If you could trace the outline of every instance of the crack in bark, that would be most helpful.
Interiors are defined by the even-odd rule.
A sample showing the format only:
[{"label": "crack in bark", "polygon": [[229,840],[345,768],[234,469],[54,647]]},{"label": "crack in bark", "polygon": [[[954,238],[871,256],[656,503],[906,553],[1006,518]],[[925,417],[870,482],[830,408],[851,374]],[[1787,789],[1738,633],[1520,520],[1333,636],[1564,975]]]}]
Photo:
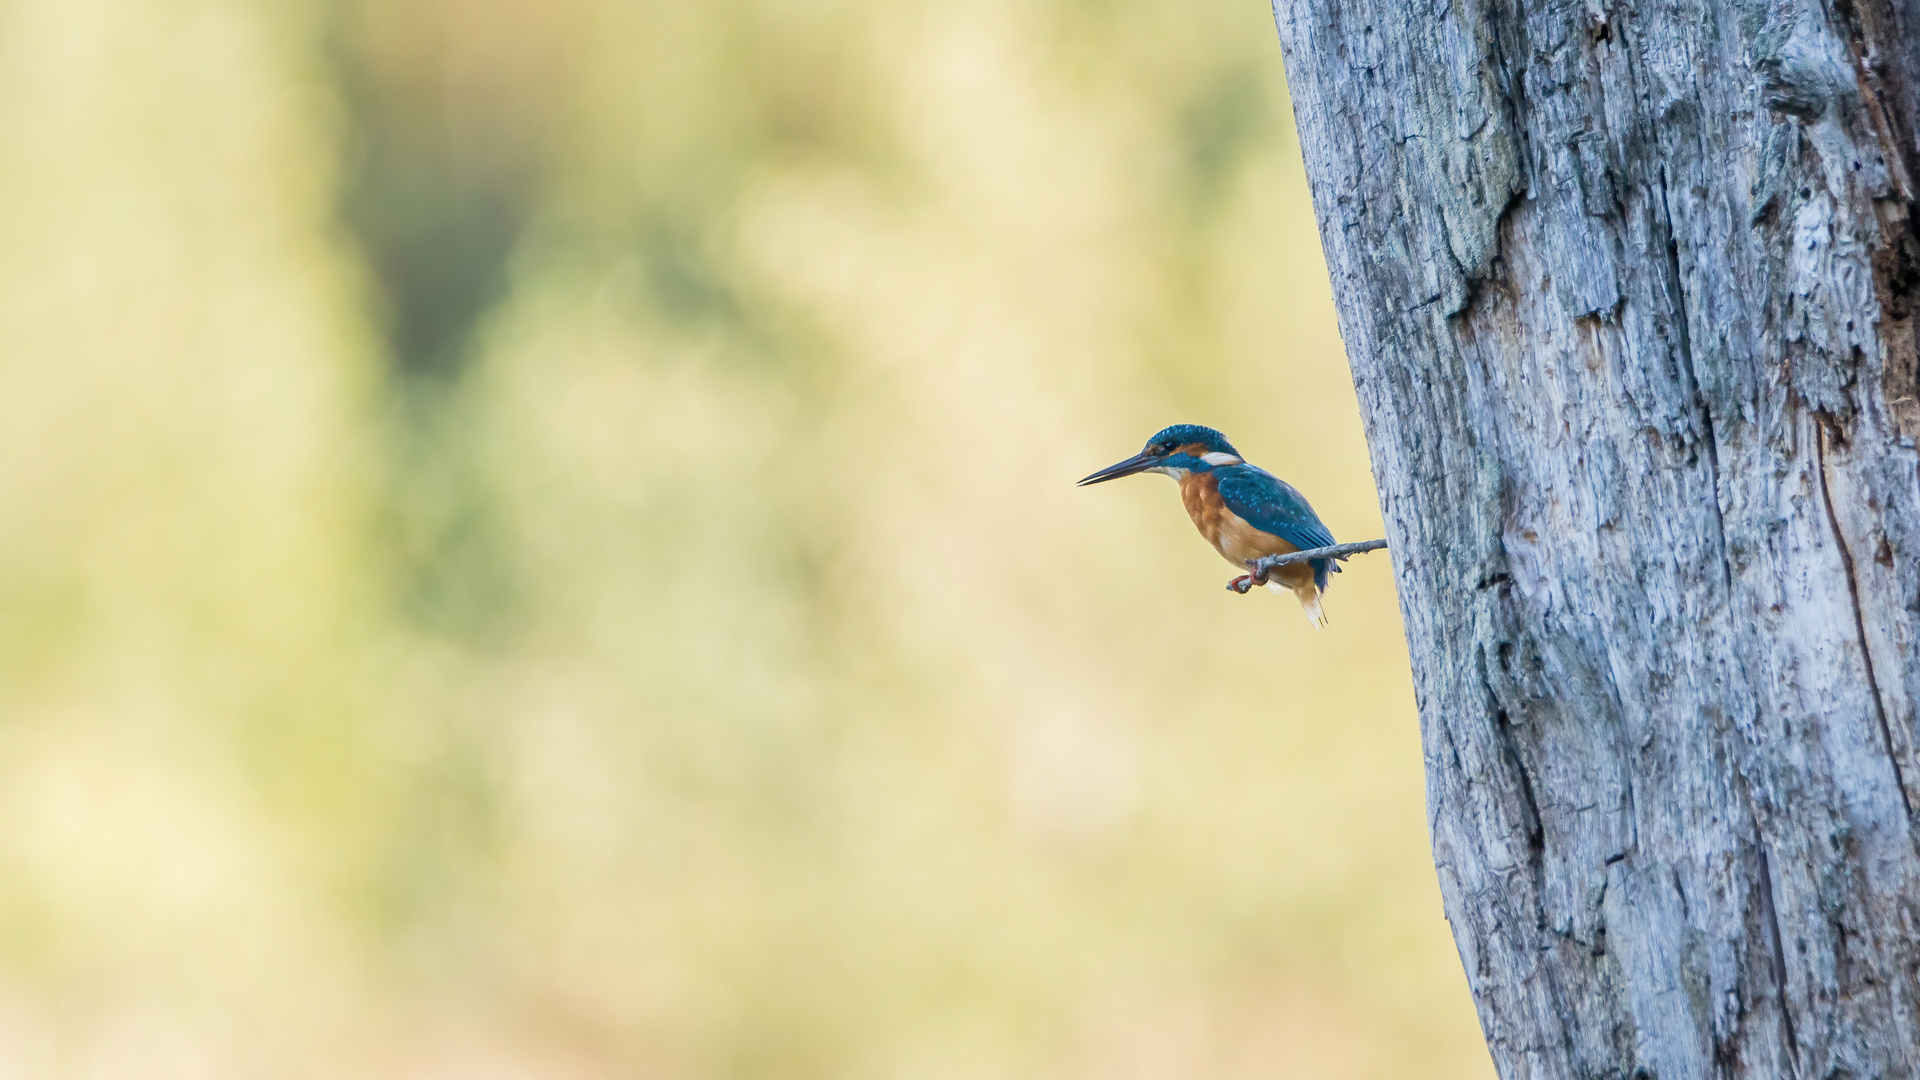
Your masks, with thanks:
[{"label": "crack in bark", "polygon": [[1827,474],[1828,430],[1832,420],[1823,414],[1816,414],[1816,452],[1821,495],[1843,566],[1870,695],[1873,701],[1886,752],[1907,817],[1907,825],[1911,829],[1913,806],[1893,740],[1890,723],[1877,679],[1860,599],[1855,563],[1847,544],[1832,500]]},{"label": "crack in bark", "polygon": [[[1484,641],[1478,648],[1480,682],[1486,705],[1494,721],[1494,736],[1502,757],[1517,777],[1520,798],[1530,818],[1527,831],[1528,867],[1532,882],[1531,902],[1536,931],[1547,931],[1545,860],[1545,824],[1531,778],[1521,757],[1519,745],[1508,711],[1502,707],[1489,675],[1489,659]],[[1550,1005],[1560,1016],[1558,1047],[1571,1060],[1574,1056],[1574,1032],[1578,1025],[1578,1014],[1570,1004],[1558,970],[1550,963],[1541,963],[1537,969],[1545,984]],[[1599,940],[1604,938],[1604,923],[1598,930]],[[1516,942],[1525,936],[1516,929]],[[1481,1005],[1480,995],[1476,993],[1476,1003]]]},{"label": "crack in bark", "polygon": [[1673,301],[1678,310],[1678,331],[1681,359],[1695,407],[1699,410],[1704,431],[1706,456],[1712,490],[1717,553],[1722,572],[1722,583],[1727,591],[1723,599],[1730,600],[1732,595],[1731,563],[1727,556],[1725,512],[1720,501],[1721,476],[1717,433],[1713,412],[1702,391],[1696,369],[1691,339],[1690,314],[1675,232],[1667,173],[1662,169],[1660,191],[1667,243],[1668,269],[1672,282]]},{"label": "crack in bark", "polygon": [[[1496,723],[1503,749],[1517,777],[1522,798],[1532,820],[1528,836],[1529,860],[1536,887],[1537,899],[1544,901],[1545,888],[1544,873],[1544,823],[1530,775],[1520,757],[1509,715],[1505,709],[1496,709]],[[1543,902],[1538,905],[1540,924],[1545,925],[1545,908]]]},{"label": "crack in bark", "polygon": [[[1479,268],[1464,266],[1457,257],[1452,260],[1460,273],[1463,282],[1458,303],[1446,316],[1465,322],[1484,289],[1504,279],[1504,260],[1508,219],[1519,205],[1528,200],[1532,191],[1533,153],[1528,125],[1521,122],[1524,109],[1524,80],[1511,74],[1516,70],[1508,61],[1503,25],[1512,17],[1497,3],[1489,2],[1479,8],[1486,23],[1492,70],[1499,74],[1499,110],[1489,109],[1475,130],[1460,138],[1472,142],[1502,110],[1505,114],[1501,119],[1515,141],[1516,174],[1504,200],[1492,217],[1490,250]],[[1516,24],[1524,35],[1524,22]]]},{"label": "crack in bark", "polygon": [[1777,994],[1777,1002],[1783,1022],[1782,1036],[1785,1042],[1785,1053],[1790,1075],[1797,1075],[1797,1034],[1788,1001],[1787,981],[1783,940],[1774,898],[1769,856],[1763,843],[1758,845],[1761,908],[1769,933],[1771,949],[1771,972]]},{"label": "crack in bark", "polygon": [[[1544,821],[1531,779],[1521,757],[1509,714],[1503,706],[1489,676],[1489,657],[1484,643],[1479,647],[1480,682],[1495,723],[1495,733],[1503,755],[1517,778],[1520,796],[1530,819],[1527,825],[1530,867],[1536,888],[1536,902],[1544,898]],[[1545,906],[1537,904],[1540,925],[1545,925]]]}]

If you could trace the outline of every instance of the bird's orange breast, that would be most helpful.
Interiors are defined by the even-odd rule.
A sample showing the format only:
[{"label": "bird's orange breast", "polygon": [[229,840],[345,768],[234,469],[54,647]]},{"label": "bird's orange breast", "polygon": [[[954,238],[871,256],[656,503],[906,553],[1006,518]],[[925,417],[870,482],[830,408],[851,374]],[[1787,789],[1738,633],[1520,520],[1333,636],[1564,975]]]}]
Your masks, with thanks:
[{"label": "bird's orange breast", "polygon": [[[1181,479],[1180,487],[1183,503],[1199,532],[1228,563],[1245,570],[1247,562],[1269,555],[1289,553],[1300,549],[1284,539],[1255,527],[1228,508],[1219,493],[1217,477],[1211,471],[1190,473]],[[1273,575],[1290,585],[1296,576],[1312,580],[1312,570],[1305,562],[1282,568]]]},{"label": "bird's orange breast", "polygon": [[1180,479],[1180,488],[1183,504],[1201,535],[1218,548],[1220,535],[1226,517],[1231,514],[1218,492],[1218,479],[1210,472],[1191,472]]}]

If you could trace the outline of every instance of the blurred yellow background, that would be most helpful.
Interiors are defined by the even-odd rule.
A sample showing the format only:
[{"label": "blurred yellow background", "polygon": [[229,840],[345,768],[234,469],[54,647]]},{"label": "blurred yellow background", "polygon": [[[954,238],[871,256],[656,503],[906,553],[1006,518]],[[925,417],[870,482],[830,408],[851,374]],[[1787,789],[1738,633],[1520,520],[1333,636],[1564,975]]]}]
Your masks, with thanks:
[{"label": "blurred yellow background", "polygon": [[0,16],[0,736],[0,1077],[889,1080],[1481,1077],[1491,1075],[1432,878],[1413,702],[1387,556],[1361,556],[1335,581],[1318,636],[1290,597],[1234,595],[1164,479],[1072,488],[1171,421],[1209,422],[1305,492],[1340,539],[1382,535],[1266,6],[1228,0],[12,0]]}]

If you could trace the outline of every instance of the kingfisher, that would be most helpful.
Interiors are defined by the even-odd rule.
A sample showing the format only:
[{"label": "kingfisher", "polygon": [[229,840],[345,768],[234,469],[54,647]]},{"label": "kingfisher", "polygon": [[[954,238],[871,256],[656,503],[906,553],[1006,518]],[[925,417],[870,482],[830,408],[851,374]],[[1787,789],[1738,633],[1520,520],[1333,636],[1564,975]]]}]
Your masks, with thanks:
[{"label": "kingfisher", "polygon": [[[1266,470],[1247,463],[1220,431],[1196,424],[1175,424],[1150,437],[1141,453],[1084,477],[1078,487],[1145,472],[1159,472],[1177,481],[1185,507],[1202,536],[1229,562],[1243,569],[1262,557],[1333,546],[1336,541],[1298,490]],[[1320,599],[1338,565],[1328,557],[1275,568],[1268,579],[1249,572],[1227,582],[1230,589],[1243,593],[1263,580],[1274,592],[1293,591],[1316,630],[1326,625]]]}]

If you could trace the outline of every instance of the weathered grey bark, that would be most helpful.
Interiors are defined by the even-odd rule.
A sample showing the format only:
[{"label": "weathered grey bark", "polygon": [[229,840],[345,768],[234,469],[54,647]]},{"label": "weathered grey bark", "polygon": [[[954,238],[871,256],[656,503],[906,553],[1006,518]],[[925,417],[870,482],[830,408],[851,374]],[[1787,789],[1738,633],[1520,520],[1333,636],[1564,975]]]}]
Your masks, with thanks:
[{"label": "weathered grey bark", "polygon": [[1920,265],[1912,205],[1920,115],[1920,0],[1274,0],[1299,129],[1393,550],[1423,729],[1433,845],[1446,906],[1494,1059],[1503,1077],[1894,1077],[1920,1074],[1920,870],[1915,705],[1920,699],[1920,410],[1913,316]]}]

